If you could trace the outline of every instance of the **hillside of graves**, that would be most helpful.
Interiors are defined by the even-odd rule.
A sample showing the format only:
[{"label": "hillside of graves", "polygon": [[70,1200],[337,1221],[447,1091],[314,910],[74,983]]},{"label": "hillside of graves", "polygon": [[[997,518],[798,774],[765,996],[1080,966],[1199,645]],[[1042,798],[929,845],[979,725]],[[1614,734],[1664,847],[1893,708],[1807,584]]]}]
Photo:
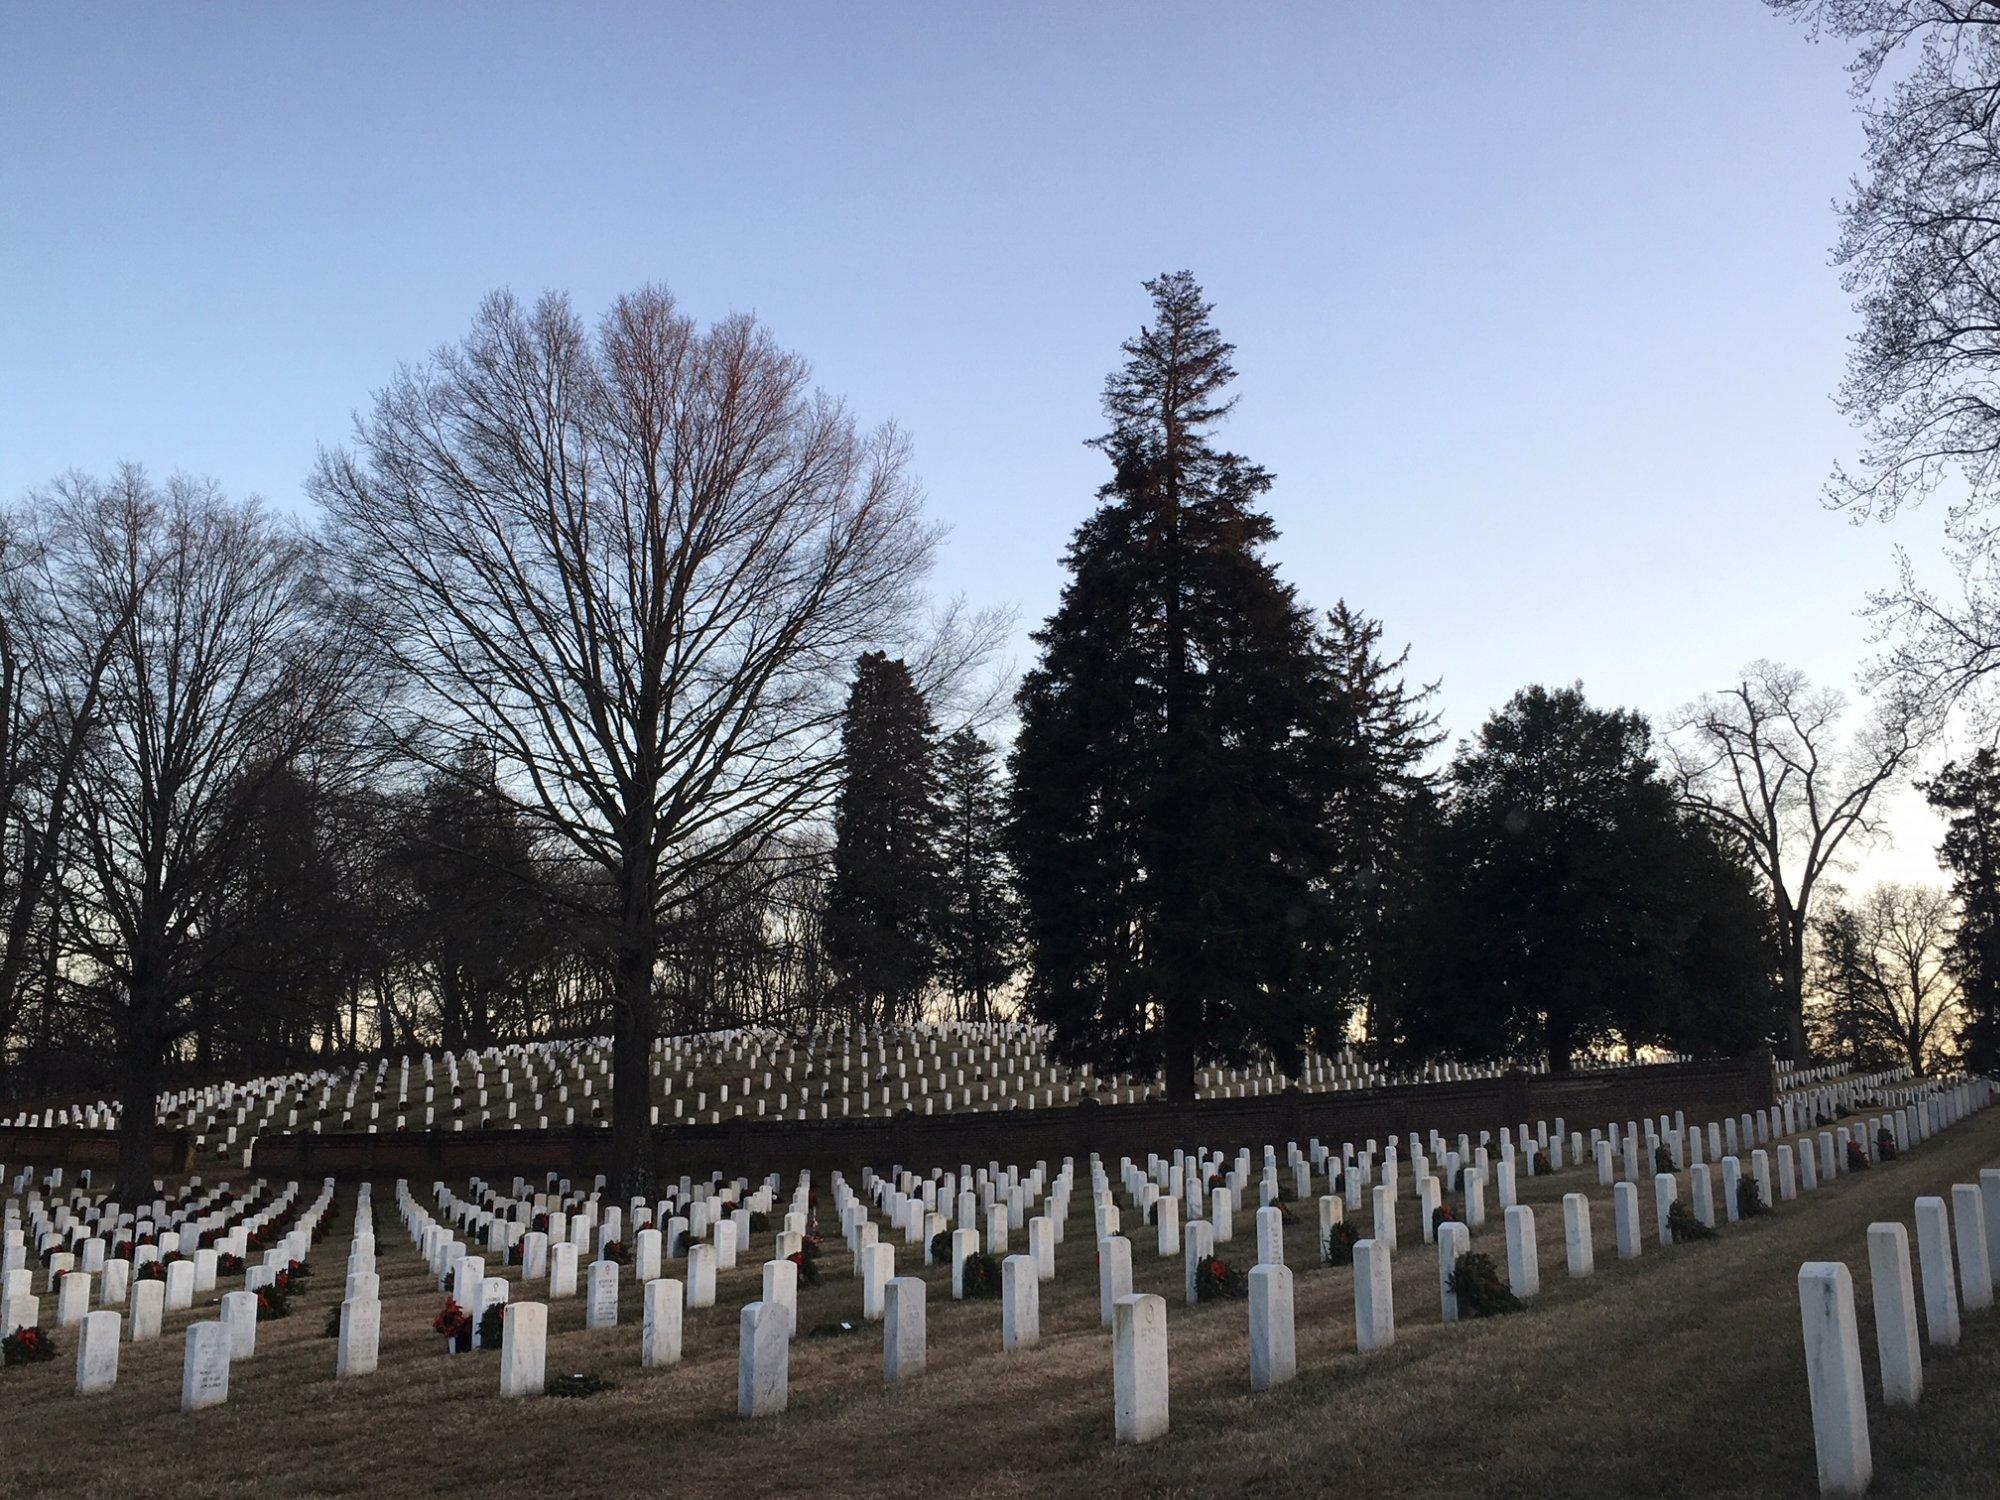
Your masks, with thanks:
[{"label": "hillside of graves", "polygon": [[1885,1227],[1912,1223],[1924,1310],[1921,1402],[1885,1405],[1890,1349],[1862,1292],[1859,1342],[1876,1494],[1993,1494],[2000,1478],[1985,1407],[2000,1360],[1989,1257],[2000,1245],[2000,1122],[1989,1083],[1886,1076],[1793,1079],[1774,1108],[1730,1119],[1540,1120],[1449,1137],[1215,1145],[1166,1139],[1144,1157],[990,1162],[917,1172],[885,1160],[851,1175],[719,1173],[670,1183],[656,1202],[617,1202],[588,1180],[279,1182],[227,1172],[159,1182],[152,1203],[120,1206],[92,1183],[29,1163],[5,1167],[6,1323],[37,1332],[45,1359],[11,1341],[0,1382],[14,1434],[0,1490],[24,1494],[411,1494],[450,1491],[901,1492],[1186,1494],[1353,1486],[1360,1493],[1808,1495],[1815,1492],[1815,1403],[1801,1331],[1801,1265],[1851,1263],[1856,1286],[1894,1274],[1871,1259]]},{"label": "hillside of graves", "polygon": [[[948,1023],[882,1030],[844,1029],[801,1038],[773,1029],[739,1029],[663,1039],[653,1048],[651,1120],[655,1125],[718,1124],[737,1119],[803,1122],[1062,1107],[1088,1101],[1109,1106],[1159,1099],[1159,1080],[1065,1065],[1050,1057],[1046,1027],[1020,1023]],[[416,1131],[542,1130],[609,1125],[613,1048],[606,1037],[459,1052],[437,1051],[377,1058],[351,1067],[253,1077],[162,1093],[156,1114],[162,1128],[190,1132],[199,1161],[244,1167],[260,1135]],[[1252,1067],[1205,1067],[1196,1078],[1202,1099],[1254,1097],[1293,1087],[1312,1093],[1488,1076],[1501,1070],[1440,1061],[1397,1073],[1344,1048],[1334,1056],[1311,1052],[1290,1076],[1268,1061]],[[10,1111],[0,1125],[108,1129],[117,1125],[118,1104],[98,1098]]]}]

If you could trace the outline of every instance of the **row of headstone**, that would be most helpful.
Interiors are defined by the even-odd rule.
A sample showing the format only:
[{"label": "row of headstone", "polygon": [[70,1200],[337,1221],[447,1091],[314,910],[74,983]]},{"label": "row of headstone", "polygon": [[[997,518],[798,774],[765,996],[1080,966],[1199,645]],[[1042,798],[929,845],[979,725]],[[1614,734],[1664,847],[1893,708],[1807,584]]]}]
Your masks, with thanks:
[{"label": "row of headstone", "polygon": [[[1132,1298],[1130,1242],[1117,1234],[1118,1211],[1101,1164],[1093,1157],[1101,1317],[1114,1328],[1114,1380],[1119,1438],[1139,1442],[1166,1429],[1164,1306],[1159,1299],[1157,1331]],[[1297,1366],[1290,1269],[1283,1262],[1283,1215],[1277,1204],[1275,1150],[1265,1148],[1264,1205],[1256,1214],[1257,1261],[1248,1278],[1250,1377],[1253,1390],[1269,1389],[1293,1379]],[[1393,1342],[1394,1201],[1399,1175],[1393,1143],[1382,1155],[1383,1182],[1373,1187],[1377,1235],[1355,1247],[1356,1345],[1366,1351]],[[1030,1252],[1002,1262],[1002,1346],[1010,1352],[1032,1347],[1039,1339],[1039,1282],[1053,1273],[1042,1257],[1054,1240],[1038,1217],[1030,1220]],[[1502,1197],[1510,1291],[1525,1301],[1541,1291],[1534,1211],[1513,1199],[1514,1142],[1503,1135],[1497,1159],[1490,1163]],[[957,1294],[963,1260],[983,1243],[988,1254],[1005,1251],[1009,1218],[1025,1210],[1019,1194],[987,1185],[983,1196],[960,1193],[953,1242],[953,1287]],[[1144,1172],[1129,1160],[1121,1163],[1121,1181],[1134,1207],[1164,1224],[1179,1198],[1159,1196],[1159,1182],[1220,1169],[1222,1159],[1198,1152],[1193,1158],[1152,1160]],[[1461,1179],[1469,1203],[1466,1218],[1439,1226],[1439,1297],[1447,1321],[1457,1314],[1451,1274],[1468,1241],[1489,1167],[1483,1139]],[[740,1379],[747,1416],[782,1407],[782,1377],[769,1374],[782,1355],[765,1344],[758,1315],[745,1311]],[[1193,1225],[1186,1250],[1190,1301],[1195,1300],[1194,1269],[1228,1227],[1232,1193],[1244,1187],[1250,1162],[1243,1152],[1231,1170],[1232,1184],[1212,1189],[1207,1220]],[[1955,1117],[1961,1098],[1944,1090],[1914,1106],[1863,1124],[1900,1138]],[[1593,1274],[1593,1244],[1587,1195],[1572,1192],[1564,1197],[1566,1261],[1573,1277]],[[875,1203],[894,1222],[917,1222],[923,1189],[941,1186],[935,1172],[929,1181],[879,1179]],[[893,1284],[893,1248],[871,1243],[866,1224],[843,1207],[843,1232],[871,1258],[863,1274],[886,1289]],[[1521,1160],[1531,1172],[1540,1150],[1560,1169],[1563,1130],[1559,1121],[1552,1137],[1546,1125],[1519,1131]],[[1763,1140],[1795,1118],[1774,1110],[1728,1122],[1730,1146]],[[1635,1187],[1617,1182],[1621,1255],[1636,1255],[1640,1240]],[[1350,1194],[1374,1164],[1375,1144],[1359,1153],[1344,1147],[1328,1180],[1346,1179]],[[1710,1162],[1695,1160],[1688,1171],[1698,1219],[1715,1222]],[[1719,1161],[1726,1216],[1737,1218],[1743,1175],[1733,1153]],[[1672,1173],[1656,1175],[1656,1237],[1671,1244],[1667,1217],[1677,1191]],[[1752,1150],[1752,1180],[1767,1205],[1771,1190],[1770,1152]],[[1346,1212],[1348,1198],[1329,1194],[1320,1200],[1321,1238]],[[1434,1206],[1424,1152],[1412,1148],[1414,1175],[1424,1207]],[[1311,1156],[1287,1146],[1296,1184],[1307,1185]],[[927,1210],[919,1231],[928,1246],[943,1217]],[[1844,1127],[1817,1143],[1821,1153],[1848,1146]],[[978,1178],[1019,1180],[1020,1172],[991,1165]],[[1685,1120],[1659,1122],[1687,1150]],[[1041,1162],[1028,1178],[1031,1190],[1048,1172]],[[1447,1159],[1459,1155],[1434,1138],[1431,1147]],[[864,1316],[876,1301],[872,1288],[864,1290]],[[1057,1182],[1067,1184],[1074,1166],[1066,1162]],[[1335,1158],[1312,1145],[1322,1165]],[[1584,1155],[1578,1137],[1572,1159]],[[1157,1381],[1143,1373],[1157,1364]]]},{"label": "row of headstone", "polygon": [[[204,1191],[197,1177],[170,1200],[163,1193],[150,1204],[129,1212],[111,1198],[91,1195],[82,1181],[50,1209],[30,1179],[13,1183],[14,1196],[0,1210],[8,1263],[0,1278],[0,1314],[10,1332],[39,1327],[39,1301],[20,1256],[29,1226],[35,1229],[56,1298],[56,1322],[76,1339],[76,1390],[84,1395],[111,1389],[118,1379],[120,1343],[159,1339],[165,1312],[191,1308],[198,1280],[217,1290],[221,1255],[242,1256],[250,1237],[273,1224],[296,1199],[297,1183],[267,1201],[261,1182],[239,1199],[223,1183]],[[298,1212],[294,1227],[255,1265],[244,1264],[245,1289],[222,1291],[217,1334],[203,1334],[201,1347],[223,1349],[230,1359],[253,1353],[259,1289],[309,1253],[313,1231],[333,1199],[330,1178],[315,1201]],[[190,1378],[198,1394],[218,1383],[193,1354],[184,1369],[184,1404]],[[103,1306],[92,1309],[92,1289],[100,1289]],[[59,1192],[59,1172],[43,1185]]]},{"label": "row of headstone", "polygon": [[[46,1291],[55,1291],[57,1326],[81,1330],[91,1316],[92,1291],[105,1310],[124,1309],[123,1332],[133,1342],[159,1337],[164,1313],[191,1308],[198,1293],[216,1290],[225,1264],[234,1266],[247,1248],[247,1240],[289,1207],[297,1186],[259,1206],[267,1187],[259,1182],[241,1199],[231,1197],[226,1182],[204,1192],[197,1177],[170,1202],[163,1196],[136,1212],[127,1212],[109,1198],[93,1198],[79,1185],[49,1213],[36,1190],[0,1209],[0,1246],[4,1246],[4,1270],[0,1270],[0,1314],[8,1330],[38,1326],[40,1305],[24,1255],[26,1235],[33,1230],[47,1275]],[[244,1264],[245,1286],[251,1292],[273,1280],[291,1259],[303,1259],[310,1236],[296,1230],[255,1265]]]},{"label": "row of headstone", "polygon": [[[738,1117],[825,1119],[912,1110],[923,1113],[1064,1106],[1088,1096],[1100,1103],[1131,1103],[1161,1096],[1158,1077],[1101,1076],[1051,1061],[1047,1028],[1012,1021],[834,1031],[801,1038],[770,1028],[739,1028],[657,1041],[650,1070],[653,1120],[719,1122]],[[275,1131],[546,1128],[608,1122],[612,1053],[608,1037],[435,1053],[407,1056],[360,1064],[348,1071],[312,1070],[171,1092],[157,1103],[161,1124],[194,1131],[198,1150],[248,1166],[259,1134]],[[1539,1071],[1536,1061],[1476,1066],[1442,1061],[1394,1075],[1345,1048],[1334,1054],[1310,1053],[1289,1073],[1269,1059],[1249,1067],[1203,1068],[1196,1079],[1203,1097],[1267,1096],[1289,1087],[1335,1091],[1493,1076],[1503,1067]],[[15,1124],[116,1126],[119,1104],[102,1100],[17,1116]]]},{"label": "row of headstone", "polygon": [[[2000,1274],[2000,1169],[1987,1168],[1975,1184],[1954,1184],[1949,1198],[1925,1195],[1914,1202],[1923,1311],[1923,1339],[1919,1339],[1918,1289],[1906,1226],[1900,1222],[1874,1222],[1866,1232],[1879,1382],[1884,1406],[1913,1407],[1920,1401],[1924,1383],[1922,1343],[1945,1350],[1959,1343],[1963,1314],[1990,1311]],[[1864,1375],[1851,1273],[1843,1262],[1819,1261],[1801,1265],[1798,1286],[1819,1485],[1823,1496],[1863,1495],[1874,1477]],[[1935,1093],[1915,1113],[1916,1129],[1926,1133],[1944,1129],[1992,1103],[1993,1084],[1975,1078]]]}]

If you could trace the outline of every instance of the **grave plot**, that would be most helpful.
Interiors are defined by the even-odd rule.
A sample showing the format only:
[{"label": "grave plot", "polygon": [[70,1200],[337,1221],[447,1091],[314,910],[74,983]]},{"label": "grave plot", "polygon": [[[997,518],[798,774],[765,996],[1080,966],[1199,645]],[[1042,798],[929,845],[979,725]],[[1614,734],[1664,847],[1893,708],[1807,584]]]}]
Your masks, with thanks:
[{"label": "grave plot", "polygon": [[[1848,1229],[1847,1197],[1994,1148],[1990,1121],[1939,1134],[1987,1097],[1983,1083],[1952,1091],[1855,1080],[1816,1083],[1768,1113],[1725,1122],[1539,1122],[1469,1140],[1426,1133],[1394,1142],[1276,1142],[1252,1151],[1164,1150],[1143,1161],[1018,1162],[912,1175],[887,1164],[850,1180],[740,1176],[676,1182],[655,1203],[610,1204],[591,1182],[416,1184],[331,1196],[246,1186],[240,1212],[200,1232],[233,1235],[250,1219],[317,1240],[289,1317],[243,1325],[213,1294],[167,1314],[163,1338],[125,1344],[110,1388],[101,1386],[102,1344],[86,1330],[49,1364],[0,1370],[11,1404],[87,1448],[82,1432],[112,1422],[152,1477],[189,1463],[207,1488],[297,1487],[297,1452],[333,1453],[342,1474],[371,1493],[417,1492],[441,1462],[458,1485],[566,1484],[581,1444],[594,1482],[642,1486],[664,1461],[681,1489],[734,1490],[749,1473],[771,1488],[925,1484],[1070,1492],[1072,1482],[1161,1485],[1191,1464],[1221,1485],[1244,1472],[1243,1433],[1256,1432],[1259,1472],[1308,1474],[1338,1460],[1382,1486],[1416,1460],[1462,1485],[1500,1464],[1551,1475],[1520,1440],[1567,1403],[1576,1489],[1549,1483],[1535,1493],[1595,1493],[1672,1420],[1724,1429],[1742,1414],[1705,1409],[1717,1355],[1762,1369],[1798,1338],[1745,1348],[1735,1326],[1768,1324],[1771,1255]],[[83,1190],[15,1173],[9,1219],[56,1256],[126,1216]],[[144,1214],[153,1243],[218,1211],[193,1184]],[[1810,1465],[1812,1446],[1764,1401],[1756,1447]],[[34,1458],[50,1485],[78,1476],[67,1440]],[[1606,1331],[1637,1328],[1644,1356],[1605,1345]],[[1798,1170],[1788,1197],[1774,1165],[1789,1156]],[[1676,1228],[1675,1205],[1716,1241]],[[1773,1181],[1760,1213],[1743,1188]]]}]

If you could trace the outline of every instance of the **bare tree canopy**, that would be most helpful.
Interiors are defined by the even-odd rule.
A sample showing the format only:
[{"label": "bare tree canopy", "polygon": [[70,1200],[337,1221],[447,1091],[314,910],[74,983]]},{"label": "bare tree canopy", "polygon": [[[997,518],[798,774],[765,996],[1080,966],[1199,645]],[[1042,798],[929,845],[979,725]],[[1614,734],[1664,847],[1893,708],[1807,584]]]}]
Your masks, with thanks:
[{"label": "bare tree canopy", "polygon": [[487,298],[468,337],[395,378],[358,422],[353,451],[323,453],[312,483],[355,592],[357,614],[405,677],[400,737],[434,768],[449,772],[459,748],[475,740],[491,748],[502,781],[546,830],[603,873],[610,908],[593,911],[614,976],[614,1172],[629,1191],[643,1183],[655,971],[663,919],[779,831],[824,809],[833,790],[848,665],[864,649],[903,638],[914,624],[934,547],[894,429],[863,432],[840,403],[811,389],[806,365],[747,316],[700,328],[660,289],[621,297],[593,332],[554,294],[527,308],[505,293]]},{"label": "bare tree canopy", "polygon": [[177,477],[160,487],[129,466],[107,483],[77,481],[67,496],[71,630],[84,646],[108,640],[100,687],[102,707],[78,757],[74,795],[77,853],[67,879],[69,972],[79,998],[108,1012],[121,1051],[120,1194],[136,1198],[150,1179],[156,1095],[167,1052],[233,952],[263,925],[256,905],[218,900],[245,847],[263,789],[329,742],[348,708],[353,658],[329,632],[308,541],[252,504],[231,504],[211,484]]},{"label": "bare tree canopy", "polygon": [[1816,941],[1815,986],[1821,1009],[1820,1028],[1835,1044],[1864,1050],[1871,1047],[1892,1049],[1899,1061],[1922,1073],[1932,1061],[1959,1000],[1960,986],[1949,959],[1954,916],[1950,895],[1938,886],[1883,883],[1850,907],[1838,907],[1813,922]]},{"label": "bare tree canopy", "polygon": [[1900,700],[1887,699],[1851,738],[1841,728],[1848,706],[1845,696],[1833,688],[1815,688],[1801,671],[1760,660],[1746,667],[1739,682],[1683,708],[1664,742],[1669,766],[1682,800],[1744,851],[1767,889],[1774,911],[1778,974],[1793,1056],[1806,1055],[1803,1003],[1806,942],[1813,900],[1828,872],[1881,832],[1882,793],[1902,779],[1921,741],[1919,721]]},{"label": "bare tree canopy", "polygon": [[1992,508],[2000,498],[2000,137],[2000,8],[1981,0],[1771,0],[1773,8],[1859,46],[1850,70],[1866,133],[1865,161],[1845,203],[1835,257],[1861,316],[1839,400],[1864,433],[1864,449],[1853,467],[1837,467],[1828,485],[1828,501],[1861,516],[1887,517],[1943,488],[1953,496],[1947,527],[1961,597],[1949,599],[1924,586],[1907,556],[1899,557],[1899,582],[1872,599],[1872,611],[1888,648],[1880,672],[1934,707],[1969,706],[1984,730],[2000,728],[1996,697],[1983,689],[2000,661],[2000,573]]},{"label": "bare tree canopy", "polygon": [[[104,673],[145,579],[129,576],[104,593],[86,541],[99,490],[86,476],[70,475],[34,495],[20,512],[0,512],[0,1040],[16,1033],[31,968],[51,969],[57,945],[55,889],[64,853],[77,765],[99,719]],[[134,470],[125,472],[116,484],[143,483]]]}]

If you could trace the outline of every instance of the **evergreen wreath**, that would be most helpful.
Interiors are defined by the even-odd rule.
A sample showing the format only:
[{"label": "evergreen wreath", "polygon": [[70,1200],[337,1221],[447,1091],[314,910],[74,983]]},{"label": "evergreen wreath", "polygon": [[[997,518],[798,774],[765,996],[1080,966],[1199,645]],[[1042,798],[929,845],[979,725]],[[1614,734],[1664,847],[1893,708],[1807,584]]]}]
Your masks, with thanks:
[{"label": "evergreen wreath", "polygon": [[1492,1257],[1484,1253],[1472,1252],[1458,1256],[1446,1287],[1456,1299],[1462,1315],[1481,1318],[1497,1316],[1522,1310],[1524,1305],[1501,1278]]}]

